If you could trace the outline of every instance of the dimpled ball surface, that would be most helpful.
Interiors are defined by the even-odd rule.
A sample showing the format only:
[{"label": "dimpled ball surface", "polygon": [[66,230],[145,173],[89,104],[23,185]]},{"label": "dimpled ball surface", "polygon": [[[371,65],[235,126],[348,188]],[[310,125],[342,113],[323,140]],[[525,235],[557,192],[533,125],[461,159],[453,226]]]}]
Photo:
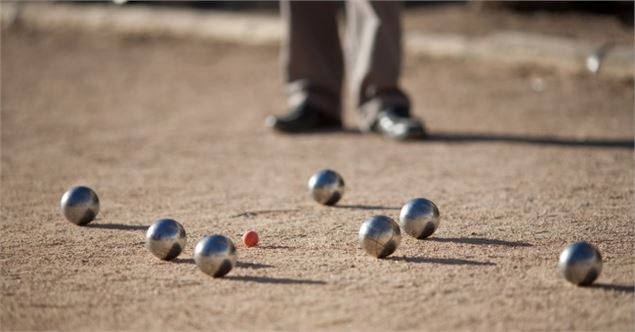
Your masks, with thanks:
[{"label": "dimpled ball surface", "polygon": [[568,281],[576,285],[583,286],[591,285],[595,281],[602,271],[602,258],[600,253],[594,246],[587,242],[582,241],[571,244],[561,253],[559,261],[559,269],[562,276]]},{"label": "dimpled ball surface", "polygon": [[407,202],[402,208],[400,214],[400,225],[406,233],[418,239],[423,239],[428,237],[434,233],[438,227],[440,222],[440,215],[437,206],[431,201],[424,198],[416,198]]},{"label": "dimpled ball surface", "polygon": [[90,188],[83,186],[79,186],[71,188],[63,194],[60,203],[61,210],[67,220],[77,225],[83,226],[95,219],[99,211],[100,205],[99,199],[96,193]]},{"label": "dimpled ball surface", "polygon": [[237,260],[237,256],[235,247],[232,241],[227,237],[220,235],[212,235],[204,238],[197,243],[194,253],[194,259],[196,264],[202,272],[215,278],[221,277],[227,274],[235,267]]},{"label": "dimpled ball surface", "polygon": [[325,205],[334,205],[343,197],[345,185],[343,178],[336,172],[328,169],[319,171],[316,173],[309,179],[308,186],[309,191],[312,198],[319,203]]},{"label": "dimpled ball surface", "polygon": [[182,251],[186,243],[186,233],[182,225],[173,219],[159,219],[149,227],[146,233],[146,246],[153,255],[163,260],[171,260],[177,257]]},{"label": "dimpled ball surface", "polygon": [[392,218],[380,215],[378,216],[374,216],[364,221],[359,231],[359,240],[362,248],[370,255],[379,258],[383,258],[388,256],[394,252],[398,247],[401,240],[401,236],[399,226]]}]

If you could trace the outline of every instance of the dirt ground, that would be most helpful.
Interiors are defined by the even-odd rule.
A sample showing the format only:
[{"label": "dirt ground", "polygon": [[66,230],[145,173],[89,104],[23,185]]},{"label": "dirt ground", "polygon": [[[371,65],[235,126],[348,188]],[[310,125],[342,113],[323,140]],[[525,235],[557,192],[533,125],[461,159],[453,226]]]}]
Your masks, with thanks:
[{"label": "dirt ground", "polygon": [[[542,10],[522,11],[512,10],[511,4],[498,4],[488,1],[484,1],[482,10],[477,10],[472,6],[466,6],[461,3],[414,6],[405,11],[405,18],[404,25],[407,30],[421,30],[431,33],[451,33],[469,36],[479,36],[486,35],[500,31],[516,31],[569,38],[593,42],[599,45],[606,43],[633,44],[632,6],[630,9],[627,3],[615,3],[606,5],[617,8],[618,4],[622,6],[624,13],[623,17],[630,17],[626,20],[620,19],[619,15],[602,14],[569,10],[565,11],[548,10],[549,4],[533,4],[535,8],[541,5],[546,8]],[[532,7],[530,2],[517,2],[518,6]],[[584,5],[578,2],[577,4],[567,3],[572,7]],[[555,4],[551,3],[552,10]]]},{"label": "dirt ground", "polygon": [[[354,111],[346,111],[347,131],[295,136],[276,135],[263,127],[266,114],[283,112],[285,105],[276,47],[253,48],[196,41],[12,29],[2,34],[2,188],[0,321],[2,330],[399,330],[632,330],[634,326],[633,133],[633,81],[616,81],[582,74],[569,76],[548,69],[487,67],[479,63],[406,58],[403,83],[413,98],[415,114],[425,120],[432,137],[422,142],[398,143],[356,132]],[[437,202],[442,214],[440,229],[429,239],[421,241],[405,236],[394,255],[381,261],[360,250],[356,235],[363,220],[378,213],[397,218],[401,205],[410,198],[423,196]],[[569,285],[556,271],[558,255],[568,242],[589,240],[603,252],[604,270],[594,286],[582,288]],[[215,280],[198,271],[191,258],[194,244],[206,234],[225,234],[237,242],[240,265],[225,278]],[[162,216],[178,219],[189,233],[186,249],[175,262],[162,262],[144,248],[144,230]],[[58,206],[63,191],[76,184],[89,185],[98,192],[103,206],[98,219],[85,228],[64,221]],[[338,207],[322,207],[311,201],[304,189],[310,174],[322,168],[333,168],[345,176],[347,191]],[[249,249],[239,244],[241,233],[254,228],[261,234],[261,246]]]}]

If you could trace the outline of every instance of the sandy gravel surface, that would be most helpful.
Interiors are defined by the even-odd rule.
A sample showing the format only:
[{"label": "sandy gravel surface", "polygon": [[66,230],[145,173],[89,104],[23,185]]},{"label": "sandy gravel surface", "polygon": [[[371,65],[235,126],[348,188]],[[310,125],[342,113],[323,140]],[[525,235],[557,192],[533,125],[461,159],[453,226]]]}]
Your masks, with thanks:
[{"label": "sandy gravel surface", "polygon": [[[425,119],[432,134],[431,140],[401,144],[356,132],[353,111],[345,113],[349,131],[301,136],[275,135],[262,126],[265,115],[284,110],[277,50],[166,39],[123,38],[109,35],[13,30],[2,34],[2,187],[0,321],[2,329],[123,330],[316,330],[531,330],[632,330],[634,325],[633,134],[633,83],[586,76],[567,76],[533,68],[499,69],[470,62],[407,60],[404,83],[414,99],[416,114]],[[357,232],[364,218],[380,213],[396,218],[403,202],[421,195],[437,202],[443,217],[439,231],[429,240],[419,241],[406,237],[392,258],[377,261],[358,248]],[[190,258],[196,241],[207,234],[222,233],[237,241],[244,230],[258,229],[262,246],[248,249],[238,244],[240,265],[224,279],[214,280],[198,271]],[[594,287],[580,288],[567,284],[556,272],[558,254],[570,242],[583,239],[598,245],[604,257],[604,270]],[[174,262],[160,262],[144,248],[144,228],[161,216],[182,221],[189,235],[186,251]],[[79,183],[93,187],[101,197],[103,211],[89,227],[78,227],[64,220],[57,205],[64,190]],[[322,207],[310,201],[304,187],[312,172],[327,167],[340,171],[349,186],[339,207]]]}]

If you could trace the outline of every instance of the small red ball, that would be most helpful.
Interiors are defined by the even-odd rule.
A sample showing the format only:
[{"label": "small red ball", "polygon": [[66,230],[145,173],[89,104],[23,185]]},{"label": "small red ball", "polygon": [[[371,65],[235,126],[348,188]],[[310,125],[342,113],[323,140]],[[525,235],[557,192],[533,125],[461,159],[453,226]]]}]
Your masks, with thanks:
[{"label": "small red ball", "polygon": [[248,247],[252,247],[257,245],[259,241],[259,237],[257,233],[255,231],[251,230],[246,232],[245,232],[242,237],[243,243]]}]

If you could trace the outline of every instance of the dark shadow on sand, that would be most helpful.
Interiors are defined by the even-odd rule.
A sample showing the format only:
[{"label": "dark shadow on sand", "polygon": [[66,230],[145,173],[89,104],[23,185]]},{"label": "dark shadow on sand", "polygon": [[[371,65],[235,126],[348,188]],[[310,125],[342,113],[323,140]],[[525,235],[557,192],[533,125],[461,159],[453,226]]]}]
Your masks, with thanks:
[{"label": "dark shadow on sand", "polygon": [[[246,262],[237,262],[236,267],[240,268],[251,269],[258,269],[273,268],[274,266],[272,265],[256,263]],[[177,264],[195,264],[195,260],[192,258],[176,258],[170,261],[171,262]]]},{"label": "dark shadow on sand", "polygon": [[470,260],[460,259],[433,258],[431,257],[407,257],[403,256],[401,257],[390,257],[386,258],[387,260],[402,261],[412,263],[434,264],[447,265],[452,265],[475,266],[494,266],[497,264],[490,262],[483,262]]},{"label": "dark shadow on sand", "polygon": [[226,276],[225,279],[246,282],[251,282],[269,284],[296,284],[319,285],[323,285],[327,282],[317,280],[303,279],[281,278],[268,277],[248,276]]},{"label": "dark shadow on sand", "polygon": [[326,134],[338,134],[355,135],[359,135],[363,133],[359,129],[346,127],[341,128],[322,128],[314,129],[307,131],[300,132],[294,133],[295,132],[287,133],[280,133],[283,135],[298,136]]},{"label": "dark shadow on sand", "polygon": [[97,228],[115,230],[123,230],[132,231],[143,230],[147,230],[149,226],[141,225],[137,225],[117,224],[89,224],[83,227],[93,228]]},{"label": "dark shadow on sand", "polygon": [[608,284],[602,283],[598,283],[588,286],[591,288],[597,288],[609,291],[628,293],[632,294],[633,293],[635,292],[635,286],[633,285]]},{"label": "dark shadow on sand", "polygon": [[[604,139],[600,138],[590,139],[579,139],[548,136],[509,134],[468,133],[441,132],[431,132],[423,139],[415,140],[423,143],[430,142],[461,143],[475,143],[502,142],[520,144],[526,144],[586,148],[601,148],[632,149],[635,147],[635,141],[632,139]],[[343,128],[339,129],[321,129],[308,132],[297,133],[289,135],[335,134],[359,135],[362,134],[358,129],[350,128]],[[408,142],[416,142],[412,140]]]},{"label": "dark shadow on sand", "polygon": [[278,210],[263,210],[247,211],[236,214],[229,216],[229,218],[250,217],[254,217],[263,214],[269,214],[288,213],[298,211],[295,209],[280,209]]},{"label": "dark shadow on sand", "polygon": [[246,262],[238,262],[237,265],[238,268],[254,269],[258,269],[273,268],[274,266],[272,265],[256,263]]},{"label": "dark shadow on sand", "polygon": [[295,249],[295,247],[286,246],[282,245],[269,245],[263,246],[259,245],[255,248],[268,249]]},{"label": "dark shadow on sand", "polygon": [[[237,262],[237,267],[239,268],[254,269],[258,269],[273,268],[274,266],[272,265],[256,263],[246,262]],[[195,264],[195,260],[192,258],[176,258],[170,261],[171,262],[177,264]]]},{"label": "dark shadow on sand", "polygon": [[530,247],[534,246],[531,243],[519,241],[508,241],[495,239],[491,239],[478,237],[472,237],[450,238],[446,238],[432,237],[426,239],[426,241],[443,242],[459,243],[464,244],[487,245],[494,245],[514,247]]},{"label": "dark shadow on sand", "polygon": [[195,264],[195,262],[193,258],[176,258],[170,261],[177,264]]},{"label": "dark shadow on sand", "polygon": [[529,144],[588,148],[606,148],[629,149],[634,149],[635,141],[631,139],[593,139],[581,140],[569,138],[562,138],[547,136],[521,135],[507,134],[464,133],[434,132],[429,134],[426,138],[421,141],[426,142],[466,143],[498,142],[502,142],[524,144]]},{"label": "dark shadow on sand", "polygon": [[337,208],[349,209],[368,210],[400,210],[400,208],[398,207],[393,207],[374,205],[366,205],[357,204],[353,205],[335,205],[332,207]]}]

